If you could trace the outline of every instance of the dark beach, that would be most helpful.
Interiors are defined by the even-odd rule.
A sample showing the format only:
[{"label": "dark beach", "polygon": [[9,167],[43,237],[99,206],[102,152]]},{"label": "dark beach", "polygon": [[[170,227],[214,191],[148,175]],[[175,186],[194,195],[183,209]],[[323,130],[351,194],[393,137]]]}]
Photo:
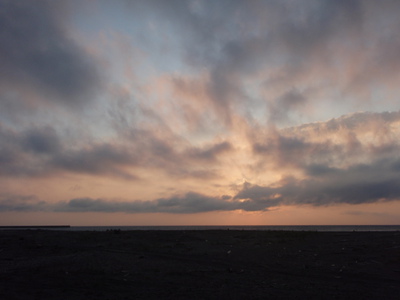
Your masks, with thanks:
[{"label": "dark beach", "polygon": [[400,292],[400,232],[310,232],[212,230],[204,231],[64,231],[36,230],[0,230],[0,299],[281,299],[398,299]]}]

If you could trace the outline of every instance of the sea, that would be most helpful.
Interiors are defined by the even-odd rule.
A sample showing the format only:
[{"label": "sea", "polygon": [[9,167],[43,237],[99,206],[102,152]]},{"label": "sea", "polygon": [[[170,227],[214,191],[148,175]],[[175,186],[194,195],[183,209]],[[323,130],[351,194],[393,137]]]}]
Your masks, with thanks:
[{"label": "sea", "polygon": [[400,225],[303,225],[299,226],[291,225],[284,226],[280,225],[275,226],[267,225],[248,225],[244,226],[236,225],[231,226],[72,226],[63,230],[82,231],[96,231],[119,230],[123,231],[136,230],[189,230],[240,230],[271,231],[321,231],[325,232],[327,231],[334,232],[371,231],[400,231]]},{"label": "sea", "polygon": [[15,230],[22,229],[37,229],[52,230],[75,231],[129,231],[136,230],[149,231],[154,230],[162,231],[171,230],[175,231],[180,230],[192,231],[201,230],[231,230],[264,231],[292,231],[337,232],[360,232],[383,231],[400,231],[400,225],[274,225],[247,225],[217,226],[213,225],[209,226],[148,226],[81,226],[59,225],[55,226],[49,225],[43,226],[0,226],[0,230],[7,230],[11,229]]}]

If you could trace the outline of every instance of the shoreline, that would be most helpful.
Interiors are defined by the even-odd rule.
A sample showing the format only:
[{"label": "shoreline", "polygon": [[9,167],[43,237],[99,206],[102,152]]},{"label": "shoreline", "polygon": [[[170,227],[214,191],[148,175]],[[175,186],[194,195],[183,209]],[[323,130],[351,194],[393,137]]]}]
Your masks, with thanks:
[{"label": "shoreline", "polygon": [[96,231],[119,230],[123,231],[142,230],[153,230],[157,231],[174,230],[181,231],[200,230],[234,230],[257,231],[306,231],[329,232],[361,232],[366,231],[370,232],[379,231],[385,232],[390,231],[400,231],[400,225],[221,225],[193,225],[189,226],[183,225],[173,226],[169,225],[163,226],[156,225],[150,226],[104,226],[82,226],[60,225],[32,225],[34,226],[26,225],[14,225],[10,226],[0,226],[0,230],[9,229],[60,229],[74,231]]}]

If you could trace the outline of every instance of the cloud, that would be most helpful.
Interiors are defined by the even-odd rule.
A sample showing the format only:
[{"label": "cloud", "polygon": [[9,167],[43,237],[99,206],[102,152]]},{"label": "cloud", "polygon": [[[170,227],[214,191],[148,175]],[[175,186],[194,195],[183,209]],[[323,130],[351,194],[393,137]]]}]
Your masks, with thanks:
[{"label": "cloud", "polygon": [[400,160],[396,161],[382,161],[373,163],[369,165],[353,165],[345,169],[326,170],[320,171],[305,179],[300,179],[293,177],[286,177],[270,185],[259,185],[246,182],[234,196],[224,195],[211,196],[195,192],[191,192],[159,198],[149,201],[133,200],[127,201],[85,197],[72,199],[64,202],[52,203],[41,201],[36,196],[15,196],[5,195],[0,200],[0,211],[43,211],[66,212],[100,212],[111,213],[115,212],[136,213],[164,213],[179,214],[221,211],[232,211],[236,210],[251,211],[267,211],[272,208],[286,205],[293,206],[305,205],[320,206],[346,204],[355,205],[387,201],[398,201],[400,197]]},{"label": "cloud", "polygon": [[197,193],[189,192],[189,193],[168,198],[160,198],[153,201],[133,201],[129,202],[109,201],[101,199],[82,198],[78,199],[73,199],[62,204],[56,209],[62,211],[78,211],[83,212],[87,211],[114,212],[139,213],[153,213],[157,212],[172,213],[195,213],[211,211],[226,210],[230,210],[230,204],[222,199],[217,197],[210,197]]},{"label": "cloud", "polygon": [[219,159],[222,155],[233,151],[232,145],[227,141],[219,141],[202,146],[193,146],[173,134],[162,131],[158,133],[149,129],[145,130],[131,129],[128,135],[109,141],[98,142],[89,140],[79,140],[79,136],[75,138],[67,138],[54,128],[50,126],[33,127],[29,129],[19,131],[0,125],[0,176],[20,176],[37,177],[53,175],[65,172],[80,174],[87,174],[95,176],[105,176],[131,180],[138,179],[137,170],[145,169],[163,173],[178,178],[194,178],[201,179],[214,178],[218,175],[215,170],[220,166]]},{"label": "cloud", "polygon": [[281,121],[285,121],[289,118],[288,112],[298,109],[302,109],[301,108],[307,101],[306,97],[298,91],[294,89],[287,91],[272,103],[269,108],[269,115],[270,113],[269,119],[274,123]]},{"label": "cloud", "polygon": [[136,213],[173,213],[178,214],[233,210],[237,209],[238,204],[229,202],[230,196],[212,197],[197,193],[189,192],[185,194],[173,196],[168,198],[161,198],[150,201],[141,201],[137,200],[131,201],[117,201],[103,199],[81,198],[75,198],[64,202],[54,203],[47,203],[43,201],[38,201],[36,197],[32,196],[10,196],[0,198],[0,211],[43,211],[66,212],[102,212],[111,213],[115,212]]},{"label": "cloud", "polygon": [[[147,201],[134,200],[130,201],[85,198],[75,198],[64,202],[48,203],[39,200],[34,196],[3,196],[0,200],[0,211],[43,211],[66,212],[100,212],[111,213],[115,212],[136,213],[166,213],[179,214],[218,211],[232,211],[236,210],[251,211],[267,211],[272,207],[287,205],[311,205],[315,206],[345,204],[358,204],[399,200],[400,192],[398,174],[393,178],[387,178],[379,180],[369,181],[359,175],[363,174],[355,167],[346,176],[349,181],[344,180],[341,175],[325,180],[310,179],[306,180],[297,180],[293,178],[286,178],[272,186],[262,186],[245,183],[240,191],[233,197],[225,195],[219,196],[209,196],[195,192]],[[351,177],[357,175],[357,179]]]},{"label": "cloud", "polygon": [[[324,122],[305,124],[280,130],[272,128],[265,130],[252,131],[247,137],[252,146],[253,152],[259,159],[260,163],[267,163],[272,167],[278,169],[283,167],[301,170],[308,172],[316,172],[316,167],[327,170],[331,168],[340,168],[359,163],[370,163],[386,157],[396,158],[399,147],[398,139],[400,133],[397,126],[400,121],[400,112],[385,112],[383,113],[357,113],[344,116]],[[314,171],[312,168],[305,170],[306,166],[314,166]]]},{"label": "cloud", "polygon": [[[400,49],[398,13],[400,6],[396,1],[293,1],[289,0],[253,1],[122,1],[112,5],[98,2],[90,18],[82,18],[81,5],[89,10],[95,7],[78,1],[66,4],[50,1],[0,1],[0,63],[4,71],[0,77],[0,176],[9,180],[41,178],[68,174],[72,181],[89,176],[118,180],[132,180],[132,186],[143,184],[143,189],[164,185],[159,190],[178,191],[177,195],[149,193],[144,197],[153,201],[115,201],[84,195],[59,204],[58,209],[68,211],[112,211],[189,213],[218,210],[264,211],[279,205],[329,205],[344,203],[356,204],[399,199],[398,180],[400,167],[400,114],[398,110],[397,91],[400,66],[396,56]],[[2,202],[5,210],[28,202],[27,210],[37,207],[34,200],[10,197]],[[220,196],[244,180],[249,181],[230,197]],[[99,69],[93,55],[109,63],[103,72]],[[65,109],[65,105],[76,105],[90,103],[85,109]],[[380,109],[382,113],[348,112]],[[106,72],[110,80],[104,85],[103,77]],[[102,94],[91,94],[105,86]],[[202,194],[206,187],[210,195]]]},{"label": "cloud", "polygon": [[59,151],[61,146],[61,142],[58,137],[54,129],[50,127],[44,127],[42,128],[33,128],[28,130],[21,139],[21,143],[23,148],[28,151],[31,151],[38,154],[45,153],[55,153]]},{"label": "cloud", "polygon": [[5,176],[19,176],[38,177],[65,172],[81,173],[95,175],[104,175],[115,176],[128,179],[134,179],[137,177],[124,170],[124,166],[134,165],[136,156],[122,146],[112,146],[107,143],[84,144],[77,147],[71,146],[66,143],[55,129],[49,126],[39,127],[33,127],[27,130],[19,131],[8,129],[0,125],[0,170],[0,175]]},{"label": "cloud", "polygon": [[305,124],[280,130],[276,129],[253,131],[248,137],[257,160],[249,169],[264,173],[266,168],[278,173],[282,179],[275,182],[246,183],[233,199],[244,200],[257,207],[267,207],[275,205],[297,205],[308,204],[317,206],[346,203],[351,204],[357,204],[384,201],[395,201],[400,199],[399,148],[400,150],[398,125],[400,124],[400,112],[386,112],[382,113],[357,113],[344,116],[324,122]]},{"label": "cloud", "polygon": [[[209,1],[195,2],[169,1],[168,5],[160,1],[126,1],[125,12],[150,33],[146,40],[153,38],[153,50],[163,43],[156,36],[162,32],[173,59],[186,67],[182,73],[198,74],[201,69],[202,76],[208,78],[203,84],[202,89],[207,96],[211,108],[225,125],[231,126],[233,114],[242,114],[251,107],[267,109],[266,113],[273,122],[294,119],[300,114],[313,114],[310,108],[322,98],[339,108],[348,105],[343,99],[355,94],[365,96],[361,101],[367,108],[373,88],[395,83],[399,67],[393,58],[400,48],[396,33],[400,25],[395,13],[400,7],[395,1],[385,1],[384,5],[371,1],[272,1],[244,3],[240,1],[218,2]],[[63,4],[44,1],[21,1],[17,3],[2,0],[2,48],[0,60],[7,75],[0,78],[3,86],[28,87],[56,96],[49,96],[47,100],[68,103],[85,102],[92,98],[84,96],[98,86],[100,73],[92,59],[69,35],[66,11],[79,10],[79,4]],[[138,46],[145,39],[141,35],[142,40],[134,40]],[[332,86],[336,87],[338,94],[332,92]]]},{"label": "cloud", "polygon": [[218,211],[232,211],[236,210],[253,211],[260,210],[267,211],[270,206],[276,206],[276,203],[270,203],[260,200],[256,203],[251,200],[243,201],[235,201],[230,195],[212,196],[208,196],[200,193],[192,192],[188,192],[183,194],[162,198],[155,199],[151,201],[147,201],[135,200],[127,201],[104,199],[99,198],[95,199],[88,197],[76,198],[56,203],[52,203],[41,201],[35,196],[9,196],[0,198],[0,211],[42,211],[65,212],[96,212],[113,213],[117,212],[132,213],[155,213],[188,214]]},{"label": "cloud", "polygon": [[[221,201],[219,196],[201,197],[194,193],[183,196],[159,199],[155,208],[136,201],[132,210],[158,210],[164,207],[165,212],[176,202],[179,207],[170,211],[202,210],[196,206],[203,200],[209,207],[221,205],[221,209],[267,210],[272,206],[305,204],[320,205],[340,203],[366,203],[384,200],[397,200],[399,196],[400,160],[398,153],[400,147],[398,126],[400,119],[400,112],[383,113],[357,113],[324,122],[306,124],[284,129],[265,130],[254,128],[247,137],[250,148],[242,147],[238,148],[229,139],[198,146],[194,146],[177,136],[167,134],[163,131],[139,130],[131,131],[124,141],[96,143],[92,142],[67,144],[53,127],[33,127],[23,132],[0,127],[0,175],[9,177],[18,176],[38,177],[58,174],[64,172],[133,180],[138,179],[139,170],[145,169],[153,174],[163,174],[172,179],[194,178],[204,180],[225,179],[226,174],[235,172],[236,168],[246,171],[250,178],[267,169],[280,175],[282,179],[275,182],[259,182],[244,185],[231,201]],[[254,157],[253,161],[237,162],[235,166],[228,163],[238,152],[245,157]],[[98,202],[89,202],[92,206]],[[189,207],[184,208],[183,202]]]},{"label": "cloud", "polygon": [[340,204],[357,204],[370,203],[382,201],[398,201],[400,198],[400,173],[397,167],[399,163],[398,159],[389,159],[385,160],[377,160],[367,164],[356,164],[341,168],[332,168],[322,165],[312,165],[304,167],[307,176],[304,179],[292,177],[286,177],[279,181],[267,186],[245,183],[240,191],[235,195],[234,199],[245,200],[254,204],[271,206],[278,205],[299,205],[308,204],[316,206]]},{"label": "cloud", "polygon": [[[178,32],[175,38],[180,42],[179,51],[185,64],[195,70],[201,70],[209,79],[204,83],[212,110],[220,116],[221,121],[230,128],[233,114],[242,113],[255,103],[261,109],[267,101],[267,114],[272,122],[296,120],[304,115],[321,118],[311,107],[318,105],[321,100],[335,110],[342,109],[342,114],[349,105],[356,103],[355,107],[369,110],[375,88],[384,87],[394,90],[394,81],[398,80],[399,66],[394,58],[400,46],[396,33],[400,27],[396,12],[400,7],[396,1],[387,1],[383,2],[351,0],[353,1],[253,1],[244,3],[240,1],[218,2],[209,1],[201,2],[189,2],[173,1],[168,3],[168,7],[161,1],[142,2],[133,6],[137,12],[150,10],[156,13],[159,19],[153,22],[158,29],[167,27],[166,32]],[[347,102],[348,97],[353,99],[357,97],[358,101]],[[323,112],[332,117],[328,112]]]},{"label": "cloud", "polygon": [[2,46],[0,52],[0,62],[3,71],[0,77],[0,92],[24,89],[33,90],[47,100],[72,105],[88,100],[88,94],[98,85],[100,77],[92,58],[70,38],[62,23],[66,18],[65,11],[69,10],[65,4],[48,1],[15,1],[1,0],[0,5],[0,42]]},{"label": "cloud", "polygon": [[[362,204],[383,201],[397,201],[400,199],[399,178],[399,174],[393,174],[382,179],[376,179],[372,180],[361,175],[364,173],[356,171],[357,167],[355,167],[350,170],[339,172],[333,176],[326,177],[323,179],[308,179],[302,180],[291,178],[275,183],[273,187],[269,186],[252,185],[248,183],[243,186],[242,190],[235,195],[234,199],[247,201],[248,204],[253,206],[259,210],[273,206],[290,205],[304,205],[306,204],[316,206],[345,204]],[[281,186],[275,187],[280,184]]]},{"label": "cloud", "polygon": [[44,211],[48,209],[48,205],[45,201],[41,201],[34,195],[18,195],[4,194],[0,194],[0,212],[8,211],[23,212],[40,211]]},{"label": "cloud", "polygon": [[104,144],[91,145],[85,149],[73,150],[66,150],[54,156],[49,162],[50,167],[66,171],[95,175],[108,175],[128,179],[136,179],[138,177],[125,170],[125,167],[135,165],[137,161],[137,157],[127,149],[123,147],[113,146],[104,142]]},{"label": "cloud", "polygon": [[232,146],[229,142],[226,141],[218,143],[211,145],[212,146],[202,148],[194,147],[189,148],[186,152],[186,154],[189,158],[201,161],[205,161],[216,162],[218,156],[223,154],[224,153],[229,152],[234,149],[233,148]]}]

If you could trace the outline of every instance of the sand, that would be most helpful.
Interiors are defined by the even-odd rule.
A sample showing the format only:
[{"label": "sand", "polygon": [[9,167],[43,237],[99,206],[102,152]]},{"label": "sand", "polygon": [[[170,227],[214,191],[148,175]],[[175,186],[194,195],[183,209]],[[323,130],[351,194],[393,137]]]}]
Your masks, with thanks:
[{"label": "sand", "polygon": [[239,299],[400,299],[400,232],[306,232],[217,230],[203,231],[126,231],[90,232],[37,230],[0,230],[0,299]]}]

